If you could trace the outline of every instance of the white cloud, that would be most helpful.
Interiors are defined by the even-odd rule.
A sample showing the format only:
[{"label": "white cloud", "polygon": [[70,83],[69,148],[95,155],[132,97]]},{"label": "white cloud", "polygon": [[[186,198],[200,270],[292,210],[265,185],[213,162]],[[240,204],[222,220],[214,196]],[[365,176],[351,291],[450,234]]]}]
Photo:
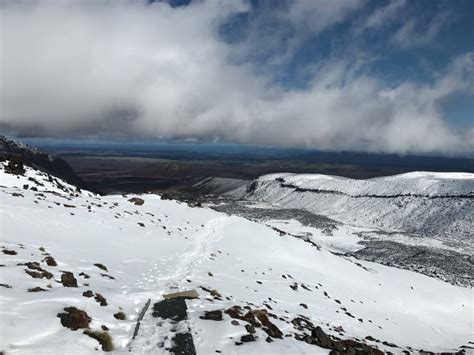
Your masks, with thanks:
[{"label": "white cloud", "polygon": [[[471,151],[474,146],[452,131],[445,123],[437,102],[459,90],[473,89],[466,71],[472,75],[473,54],[458,58],[432,86],[408,83],[392,87],[354,67],[359,64],[341,60],[317,65],[310,86],[303,90],[289,90],[272,83],[271,75],[257,75],[249,64],[229,64],[236,48],[222,41],[218,35],[218,25],[229,15],[246,9],[245,1],[198,1],[188,6],[174,9],[163,3],[150,5],[134,1],[82,1],[10,3],[2,6],[1,49],[1,99],[0,126],[21,133],[49,135],[90,135],[105,133],[135,136],[212,139],[217,138],[239,142],[292,146],[304,146],[325,149],[359,149],[390,152],[451,151]],[[305,27],[314,26],[312,31],[319,31],[342,19],[349,11],[342,1],[338,10],[327,8],[307,18]],[[295,19],[311,15],[312,1],[298,1],[300,9],[289,11],[289,22],[300,23]],[[326,17],[334,20],[319,25],[312,23]]]},{"label": "white cloud", "polygon": [[400,48],[411,48],[433,44],[438,35],[451,20],[451,16],[449,12],[445,11],[440,13],[439,13],[431,19],[425,24],[420,24],[420,19],[415,16],[405,20],[393,35],[391,41]]},{"label": "white cloud", "polygon": [[385,6],[379,7],[375,9],[373,13],[368,17],[364,24],[364,28],[375,28],[389,24],[395,20],[400,20],[400,11],[404,8],[406,4],[406,0],[392,0]]}]

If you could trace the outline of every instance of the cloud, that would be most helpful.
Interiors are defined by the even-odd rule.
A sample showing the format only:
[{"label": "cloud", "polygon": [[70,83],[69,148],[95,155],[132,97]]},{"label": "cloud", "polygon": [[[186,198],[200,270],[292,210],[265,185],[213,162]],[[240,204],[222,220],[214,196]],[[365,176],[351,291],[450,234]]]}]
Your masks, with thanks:
[{"label": "cloud", "polygon": [[375,28],[390,24],[390,23],[399,18],[400,10],[404,8],[406,4],[406,0],[391,0],[386,6],[378,7],[374,11],[366,20],[363,27],[366,28]]},{"label": "cloud", "polygon": [[[235,61],[236,51],[249,50],[221,39],[219,32],[220,26],[232,16],[248,12],[247,1],[197,1],[187,6],[174,8],[165,3],[149,3],[136,1],[65,1],[4,2],[2,6],[1,55],[0,127],[17,133],[47,136],[86,136],[102,134],[142,137],[217,139],[246,143],[309,147],[323,149],[352,149],[392,152],[471,151],[474,147],[447,125],[439,107],[439,101],[461,90],[472,90],[473,53],[459,57],[431,84],[404,83],[393,87],[374,76],[354,58],[347,60],[331,58],[314,66],[311,71],[310,84],[304,89],[291,89],[274,83],[271,73],[264,71],[257,74],[253,63]],[[297,1],[289,11],[272,15],[284,16],[296,33],[310,31],[317,33],[340,21],[361,4],[347,5],[348,1],[335,2],[308,17],[320,2]],[[266,36],[252,39],[254,47],[266,41]]]},{"label": "cloud", "polygon": [[391,41],[399,47],[405,49],[433,44],[436,38],[445,27],[448,24],[452,21],[450,11],[443,11],[436,15],[425,24],[422,23],[419,18],[413,17],[404,22],[393,35]]}]

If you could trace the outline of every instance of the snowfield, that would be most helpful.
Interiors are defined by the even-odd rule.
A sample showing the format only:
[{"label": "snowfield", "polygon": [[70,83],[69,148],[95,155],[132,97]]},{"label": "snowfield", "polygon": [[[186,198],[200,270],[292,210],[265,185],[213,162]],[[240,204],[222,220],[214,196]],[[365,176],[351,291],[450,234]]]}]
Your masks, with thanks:
[{"label": "snowfield", "polygon": [[[422,349],[437,352],[457,351],[463,346],[468,350],[473,347],[473,289],[453,285],[416,273],[335,254],[331,245],[319,247],[266,225],[204,208],[193,208],[183,203],[161,199],[159,195],[123,196],[99,196],[76,188],[37,170],[28,167],[24,176],[7,174],[1,162],[0,181],[0,352],[8,354],[94,354],[102,352],[99,342],[83,333],[83,329],[73,330],[64,327],[57,315],[69,306],[85,311],[91,320],[88,326],[91,330],[105,330],[111,337],[117,354],[166,354],[172,345],[172,333],[191,332],[197,354],[329,354],[328,350],[301,340],[305,332],[294,325],[302,319],[322,328],[326,333],[345,339],[355,339],[391,353],[416,352]],[[145,314],[137,337],[132,340],[137,317],[148,299],[157,303],[166,293],[196,289],[200,298],[187,301],[188,321],[177,325],[154,317],[150,308]],[[283,334],[282,338],[270,339],[260,326],[255,328],[256,341],[242,343],[240,338],[250,332],[244,320],[237,321],[224,312],[221,320],[202,319],[206,312],[227,309],[236,306],[267,311],[272,322]],[[423,187],[423,194],[472,194],[472,179],[462,175],[458,187],[454,190],[443,185],[443,178],[437,176],[426,182],[423,174],[414,185],[404,182],[397,194]],[[290,203],[285,188],[275,183],[275,178],[264,177],[256,191],[263,188],[279,203]],[[301,181],[289,175],[279,175],[286,183],[313,189],[318,187],[322,177]],[[136,205],[128,200],[137,196],[145,203]],[[351,247],[350,234],[340,236]],[[343,215],[345,208],[341,203],[338,215]],[[290,224],[292,232],[300,227]],[[349,186],[340,189],[349,194]],[[380,186],[380,193],[389,191]]]},{"label": "snowfield", "polygon": [[281,208],[301,209],[316,214],[321,214],[343,223],[366,228],[375,228],[388,232],[401,232],[421,237],[428,237],[442,242],[447,248],[454,247],[459,252],[471,255],[474,253],[473,235],[474,217],[474,173],[447,173],[413,172],[394,176],[360,180],[315,174],[273,174],[260,177],[247,186],[238,188],[228,192],[228,196],[254,201],[259,201]]}]

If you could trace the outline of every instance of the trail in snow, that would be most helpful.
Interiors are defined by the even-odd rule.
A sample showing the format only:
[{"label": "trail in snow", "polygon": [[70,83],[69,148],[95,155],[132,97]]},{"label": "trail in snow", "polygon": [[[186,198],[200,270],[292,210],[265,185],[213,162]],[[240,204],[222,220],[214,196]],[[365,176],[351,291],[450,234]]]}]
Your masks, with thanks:
[{"label": "trail in snow", "polygon": [[[163,294],[185,289],[196,268],[204,259],[208,258],[211,250],[211,246],[223,236],[219,233],[228,218],[229,217],[218,217],[210,220],[205,226],[205,231],[189,237],[185,250],[176,252],[164,260],[158,260],[152,263],[149,269],[136,283],[136,288],[142,288],[145,294],[149,294],[149,290],[156,290],[156,298],[151,302],[160,300]],[[175,325],[174,322],[158,319],[152,316],[152,309],[149,309],[140,325],[140,330],[136,338],[130,346],[134,353],[146,353],[157,346],[165,349],[171,347],[171,339],[174,333],[179,332],[188,332],[188,322],[181,322]]]}]

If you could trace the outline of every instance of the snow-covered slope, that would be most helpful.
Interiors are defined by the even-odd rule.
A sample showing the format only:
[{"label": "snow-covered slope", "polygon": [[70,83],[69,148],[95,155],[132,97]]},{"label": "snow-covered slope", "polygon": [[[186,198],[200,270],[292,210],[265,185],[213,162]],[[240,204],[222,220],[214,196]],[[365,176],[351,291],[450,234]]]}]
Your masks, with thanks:
[{"label": "snow-covered slope", "polygon": [[281,207],[304,209],[317,214],[323,214],[341,222],[358,226],[380,228],[386,231],[400,231],[438,239],[465,252],[473,254],[474,198],[474,174],[466,173],[447,173],[413,172],[394,176],[362,180],[315,174],[274,174],[264,176],[252,182],[246,189],[242,188],[231,191],[229,195],[267,202]]},{"label": "snow-covered slope", "polygon": [[[201,298],[187,301],[190,328],[198,354],[222,353],[227,354],[326,354],[330,351],[312,344],[308,331],[297,325],[307,321],[342,339],[356,339],[384,350],[399,353],[405,350],[455,351],[462,346],[472,346],[472,290],[451,285],[423,275],[337,255],[258,223],[203,208],[192,208],[185,204],[161,199],[156,195],[142,195],[143,205],[136,205],[128,200],[133,196],[97,196],[27,167],[25,176],[5,174],[4,166],[0,166],[0,350],[7,354],[85,354],[101,352],[99,343],[79,330],[74,331],[62,326],[57,314],[72,306],[85,311],[91,318],[89,326],[92,330],[109,329],[117,353],[143,354],[168,353],[173,325],[159,321],[148,311],[145,315],[137,338],[131,341],[136,319],[147,299],[158,302],[165,293],[196,288]],[[233,319],[225,312],[221,321],[200,319],[207,311],[228,309],[235,306],[267,311],[271,320],[283,333],[283,338],[267,342],[268,335],[260,328],[256,328],[256,341],[236,345],[249,330],[245,321]],[[273,181],[260,181],[272,191]],[[124,313],[125,320],[115,319],[119,311]],[[34,278],[38,273],[44,278]]]}]

